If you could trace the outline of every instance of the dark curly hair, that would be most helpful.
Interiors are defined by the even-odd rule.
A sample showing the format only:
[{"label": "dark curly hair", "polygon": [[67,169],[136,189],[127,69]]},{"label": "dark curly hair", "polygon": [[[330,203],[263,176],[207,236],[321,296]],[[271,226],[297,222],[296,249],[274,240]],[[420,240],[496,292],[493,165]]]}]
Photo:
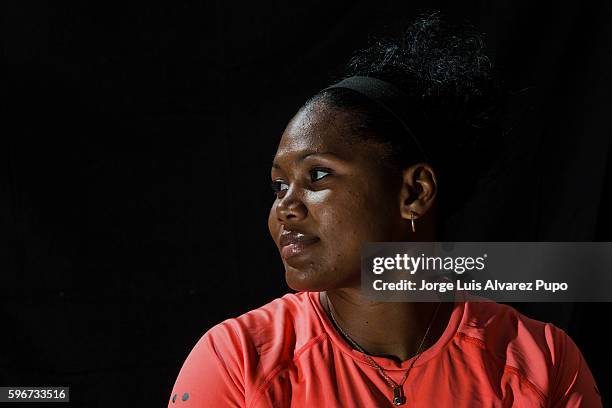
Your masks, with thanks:
[{"label": "dark curly hair", "polygon": [[[460,206],[492,159],[502,136],[499,114],[503,97],[502,86],[495,72],[491,59],[486,55],[482,35],[469,24],[453,25],[443,20],[438,12],[430,12],[420,16],[399,35],[385,38],[374,38],[371,45],[354,53],[349,62],[333,82],[355,75],[375,77],[393,84],[402,90],[419,109],[411,114],[412,121],[408,124],[419,140],[436,172],[439,186],[438,201],[439,217],[445,218]],[[378,105],[359,93],[344,88],[334,88],[317,93],[305,103],[303,108],[317,104],[351,113],[350,133],[346,139],[352,144],[360,140],[371,140],[387,145],[389,153],[383,162],[398,171],[423,159],[411,138],[398,120]]]}]

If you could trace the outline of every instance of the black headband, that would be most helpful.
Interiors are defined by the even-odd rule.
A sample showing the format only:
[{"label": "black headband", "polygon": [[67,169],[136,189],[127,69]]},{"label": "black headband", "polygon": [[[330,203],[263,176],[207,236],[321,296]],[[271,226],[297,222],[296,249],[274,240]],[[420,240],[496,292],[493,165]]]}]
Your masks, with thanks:
[{"label": "black headband", "polygon": [[425,160],[429,160],[421,144],[413,132],[407,124],[410,114],[414,112],[414,107],[408,96],[391,83],[373,77],[361,76],[353,76],[342,80],[324,89],[320,92],[334,88],[344,88],[353,90],[365,96],[379,105],[391,114],[401,123],[413,140]]}]

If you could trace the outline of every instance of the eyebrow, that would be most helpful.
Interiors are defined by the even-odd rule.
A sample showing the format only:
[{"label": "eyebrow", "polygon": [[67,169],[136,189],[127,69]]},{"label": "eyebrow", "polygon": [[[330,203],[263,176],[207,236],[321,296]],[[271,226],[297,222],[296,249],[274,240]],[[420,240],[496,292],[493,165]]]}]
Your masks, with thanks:
[{"label": "eyebrow", "polygon": [[[342,160],[339,156],[334,153],[330,151],[326,151],[328,152],[308,152],[298,157],[298,162],[302,161],[306,158],[310,156],[317,155],[331,155],[338,159]],[[275,169],[280,169],[280,166],[275,162],[272,163],[272,168]]]}]

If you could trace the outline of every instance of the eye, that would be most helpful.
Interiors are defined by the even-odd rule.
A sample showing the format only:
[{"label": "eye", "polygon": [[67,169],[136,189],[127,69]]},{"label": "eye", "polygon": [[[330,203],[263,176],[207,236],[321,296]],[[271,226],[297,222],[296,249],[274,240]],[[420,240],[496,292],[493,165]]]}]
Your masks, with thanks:
[{"label": "eye", "polygon": [[283,185],[287,186],[287,184],[279,180],[275,180],[270,183],[270,186],[276,195],[277,195],[277,197],[280,192],[287,190],[282,188]]},{"label": "eye", "polygon": [[[315,168],[310,171],[311,181],[314,182],[319,181],[324,178],[331,174],[331,170],[326,168]],[[270,183],[271,188],[278,197],[284,191],[288,190],[288,184],[280,180],[275,180]]]},{"label": "eye", "polygon": [[[314,182],[318,181],[330,174],[331,174],[331,170],[326,168],[315,168],[310,171],[310,172],[313,183]],[[319,177],[322,173],[323,175],[324,176],[320,177]]]}]

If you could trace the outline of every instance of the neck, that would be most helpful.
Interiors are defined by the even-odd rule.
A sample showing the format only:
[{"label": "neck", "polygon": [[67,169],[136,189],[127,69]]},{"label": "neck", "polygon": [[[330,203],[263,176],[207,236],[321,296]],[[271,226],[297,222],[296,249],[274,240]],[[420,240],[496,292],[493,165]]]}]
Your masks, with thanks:
[{"label": "neck", "polygon": [[[329,317],[328,298],[333,310],[333,318],[340,327],[339,334],[343,331],[355,342],[370,355],[390,358],[398,362],[406,361],[416,355],[429,326],[431,326],[421,347],[420,352],[432,346],[440,337],[446,328],[453,308],[453,302],[433,303],[409,302],[375,302],[365,299],[357,288],[343,288],[321,292],[321,302]],[[347,339],[348,344],[352,343]]]}]

